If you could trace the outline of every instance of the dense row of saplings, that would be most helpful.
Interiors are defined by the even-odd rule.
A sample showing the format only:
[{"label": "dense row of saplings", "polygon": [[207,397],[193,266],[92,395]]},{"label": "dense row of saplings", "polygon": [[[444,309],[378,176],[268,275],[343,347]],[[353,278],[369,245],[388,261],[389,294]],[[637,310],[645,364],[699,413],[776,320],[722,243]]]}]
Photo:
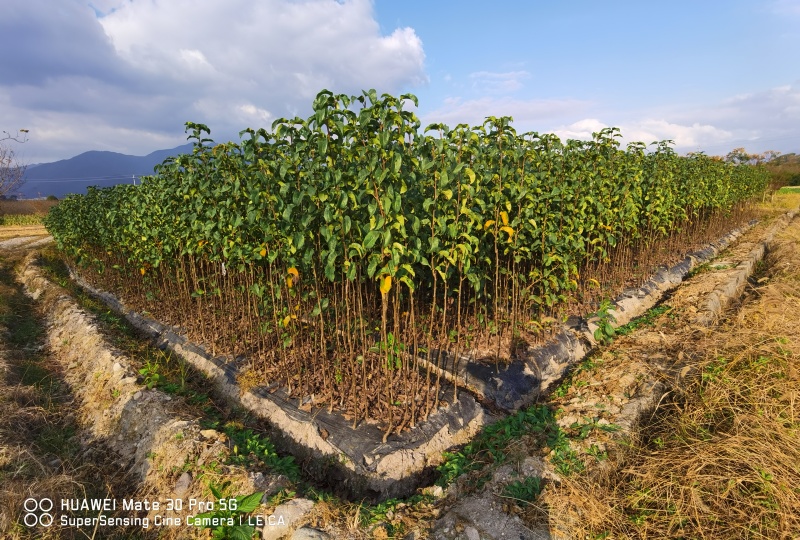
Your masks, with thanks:
[{"label": "dense row of saplings", "polygon": [[679,157],[665,141],[648,151],[642,142],[620,147],[618,129],[605,129],[588,141],[562,141],[552,134],[516,133],[508,118],[489,117],[481,127],[432,125],[421,132],[417,116],[402,107],[415,96],[379,96],[373,91],[350,97],[324,91],[314,100],[312,117],[276,120],[271,131],[245,129],[240,143],[212,144],[205,125],[187,123],[194,152],[168,159],[138,186],[120,185],[65,199],[49,216],[46,224],[61,248],[99,285],[117,292],[130,303],[176,325],[218,351],[248,358],[264,384],[283,390],[302,404],[337,408],[354,421],[378,420],[389,434],[415,424],[441,405],[441,369],[471,359],[502,361],[539,336],[555,318],[587,309],[615,284],[623,283],[649,267],[665,246],[677,251],[710,238],[741,219],[748,201],[765,189],[768,176],[759,168],[728,163],[700,154]]}]

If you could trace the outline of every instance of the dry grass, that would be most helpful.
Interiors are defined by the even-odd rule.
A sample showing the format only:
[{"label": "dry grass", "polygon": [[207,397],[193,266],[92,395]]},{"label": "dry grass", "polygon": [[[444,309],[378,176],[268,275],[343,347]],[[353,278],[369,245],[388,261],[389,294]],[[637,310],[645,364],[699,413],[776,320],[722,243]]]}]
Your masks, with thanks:
[{"label": "dry grass", "polygon": [[800,316],[800,224],[795,223],[779,239],[780,245],[771,255],[765,277],[744,302],[736,315],[717,331],[699,336],[691,346],[698,354],[693,377],[682,387],[673,389],[674,400],[662,407],[658,419],[631,436],[628,448],[621,447],[612,466],[592,475],[570,478],[548,490],[545,500],[550,509],[551,526],[566,538],[698,538],[707,539],[758,538],[783,539],[800,538]]},{"label": "dry grass", "polygon": [[[79,427],[74,416],[74,399],[61,377],[58,363],[40,347],[41,322],[37,317],[32,303],[13,282],[11,268],[15,261],[4,256],[0,257],[0,538],[87,538],[82,530],[54,525],[50,527],[25,527],[24,501],[29,498],[48,498],[54,501],[108,496],[113,493],[120,495],[113,485],[125,485],[124,472],[114,465],[112,456],[98,447],[89,460],[83,455]],[[113,531],[109,535],[128,539],[131,531]]]},{"label": "dry grass", "polygon": [[5,200],[0,202],[0,215],[29,215],[31,214],[46,215],[52,207],[58,204],[58,201],[46,200]]}]

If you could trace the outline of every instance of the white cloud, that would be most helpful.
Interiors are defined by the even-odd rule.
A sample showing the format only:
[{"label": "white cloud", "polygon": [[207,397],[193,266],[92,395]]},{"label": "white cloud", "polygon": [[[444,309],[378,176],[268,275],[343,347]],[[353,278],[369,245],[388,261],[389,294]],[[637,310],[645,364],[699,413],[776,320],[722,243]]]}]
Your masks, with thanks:
[{"label": "white cloud", "polygon": [[424,115],[423,124],[443,122],[451,127],[459,123],[466,123],[472,126],[482,124],[487,116],[513,116],[516,132],[533,131],[556,133],[561,139],[590,139],[593,134],[607,127],[619,127],[622,135],[621,144],[640,141],[648,145],[656,141],[673,140],[677,152],[704,151],[710,154],[724,154],[736,147],[743,146],[752,151],[778,150],[782,152],[796,151],[800,140],[800,83],[796,82],[757,92],[733,96],[714,104],[687,106],[663,106],[646,110],[617,112],[601,111],[596,103],[565,99],[519,99],[488,97],[474,99],[446,98],[440,107]]},{"label": "white cloud", "polygon": [[257,125],[268,126],[273,118],[273,115],[265,109],[257,107],[250,103],[249,103],[238,106],[237,110],[241,113],[240,117],[243,121],[243,125]]},{"label": "white cloud", "polygon": [[656,141],[669,140],[674,141],[677,148],[700,147],[706,145],[716,145],[734,139],[733,132],[710,125],[696,122],[690,125],[683,125],[667,121],[663,119],[647,119],[627,125],[622,131],[626,141],[640,141],[649,144]]},{"label": "white cloud", "polygon": [[753,151],[764,151],[770,149],[777,149],[783,151],[796,151],[800,140],[800,80],[792,83],[756,92],[734,96],[721,101],[718,105],[688,108],[682,111],[675,111],[669,118],[670,122],[684,126],[693,126],[693,141],[686,146],[705,147],[723,152],[737,146],[744,146]]},{"label": "white cloud", "polygon": [[[654,142],[665,140],[673,140],[676,147],[694,147],[704,144],[716,144],[733,139],[733,133],[713,126],[696,123],[689,125],[683,125],[662,119],[645,118],[613,126],[620,128],[621,138],[621,143],[635,142],[643,142],[648,145]],[[569,139],[590,140],[593,134],[612,126],[595,118],[590,118],[578,121],[566,126],[561,127],[551,130],[563,140]]]},{"label": "white cloud", "polygon": [[[0,40],[26,45],[20,53],[0,59],[0,114],[6,123],[24,125],[32,130],[27,150],[37,162],[67,157],[89,149],[124,149],[132,154],[154,151],[153,141],[169,140],[168,146],[184,143],[183,126],[187,120],[208,124],[216,141],[235,137],[245,127],[268,127],[277,116],[309,115],[312,99],[324,87],[338,93],[357,93],[370,87],[393,94],[414,85],[427,84],[423,44],[412,28],[399,28],[382,35],[370,0],[230,0],[222,3],[214,0],[93,0],[89,6],[82,0],[60,0],[56,9],[49,0],[29,0],[13,4],[0,21]],[[53,122],[72,122],[68,130],[53,129]],[[46,40],[28,40],[25,36],[47,36]],[[59,141],[48,139],[58,132]],[[44,147],[45,140],[56,144]]]},{"label": "white cloud", "polygon": [[326,84],[348,91],[354,91],[366,86],[395,89],[405,84],[425,82],[426,77],[423,71],[424,55],[421,41],[411,28],[400,28],[385,37],[380,34],[370,1],[352,0],[342,3],[331,0],[286,1],[282,0],[231,0],[224,2],[188,0],[155,0],[148,2],[130,2],[99,20],[118,52],[131,66],[168,79],[184,76],[187,68],[185,51],[190,51],[215,73],[213,81],[228,94],[248,89],[253,93],[297,99],[313,97]]},{"label": "white cloud", "polygon": [[600,131],[609,126],[597,119],[592,118],[588,118],[573,123],[569,125],[554,129],[551,132],[556,134],[562,140],[572,139],[587,140],[592,138],[592,134]]}]

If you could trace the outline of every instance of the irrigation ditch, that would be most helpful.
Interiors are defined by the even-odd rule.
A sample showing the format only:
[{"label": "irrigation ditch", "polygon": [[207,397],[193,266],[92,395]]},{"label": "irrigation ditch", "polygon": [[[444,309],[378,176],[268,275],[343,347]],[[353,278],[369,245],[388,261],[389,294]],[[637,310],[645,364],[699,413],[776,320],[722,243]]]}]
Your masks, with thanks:
[{"label": "irrigation ditch", "polygon": [[[131,311],[110,294],[93,290],[74,275],[82,286],[151,337],[157,348],[174,352],[206,377],[225,407],[243,416],[264,418],[272,424],[276,446],[296,456],[311,479],[339,487],[352,498],[376,501],[407,496],[432,482],[444,452],[468,443],[496,421],[547,400],[559,410],[553,419],[563,433],[579,434],[567,459],[553,460],[557,447],[540,452],[520,447],[517,458],[464,476],[441,494],[441,516],[428,533],[412,529],[409,538],[424,538],[428,534],[439,539],[547,538],[560,535],[543,511],[515,507],[507,486],[525,484],[530,477],[543,479],[543,484],[557,482],[584,457],[606,453],[609,439],[622,439],[643,417],[647,417],[681,380],[693,375],[689,357],[677,350],[688,334],[667,332],[666,323],[696,332],[715,324],[728,306],[739,298],[777,232],[791,224],[795,213],[788,212],[769,225],[738,230],[656,274],[641,287],[621,294],[606,313],[571,320],[548,345],[531,349],[507,365],[497,366],[461,359],[459,372],[442,374],[461,388],[455,401],[452,387],[444,387],[441,399],[448,403],[424,422],[384,442],[382,430],[365,422],[354,429],[350,422],[325,409],[315,410],[282,395],[280,389],[265,387],[242,388],[240,382],[246,379],[246,362],[213,356],[181,336],[178,330]],[[128,471],[138,493],[153,499],[182,497],[205,498],[208,483],[226,481],[229,493],[268,492],[272,515],[286,515],[286,528],[264,527],[262,534],[268,539],[290,534],[337,538],[382,537],[375,529],[359,533],[332,528],[322,533],[321,509],[308,499],[287,500],[292,483],[283,475],[225,464],[228,456],[238,451],[224,431],[206,428],[180,399],[153,387],[130,357],[109,343],[98,323],[40,269],[35,253],[28,254],[18,268],[18,278],[45,316],[46,334],[43,344],[62,365],[64,381],[72,390],[86,438],[84,447],[100,442],[111,451],[118,467]],[[599,331],[607,323],[627,334],[608,347]],[[0,245],[19,252],[43,246],[41,237]],[[483,476],[476,490],[475,475]]]}]

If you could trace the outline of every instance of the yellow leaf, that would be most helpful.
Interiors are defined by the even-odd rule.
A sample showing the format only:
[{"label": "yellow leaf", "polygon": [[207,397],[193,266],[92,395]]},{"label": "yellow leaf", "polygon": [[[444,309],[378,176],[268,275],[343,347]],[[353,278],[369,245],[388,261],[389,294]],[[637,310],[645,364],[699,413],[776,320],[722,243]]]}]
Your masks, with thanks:
[{"label": "yellow leaf", "polygon": [[501,227],[500,226],[500,230],[505,232],[510,235],[509,236],[513,237],[514,233],[514,231],[511,227],[505,226]]},{"label": "yellow leaf", "polygon": [[286,328],[291,320],[291,316],[286,316],[283,320],[283,326]]},{"label": "yellow leaf", "polygon": [[147,270],[143,267],[141,268],[140,269],[140,273],[141,275],[145,275],[146,271]]},{"label": "yellow leaf", "polygon": [[483,228],[484,228],[485,231],[487,229],[495,223],[495,221],[493,220],[490,220],[486,221]]},{"label": "yellow leaf", "polygon": [[266,256],[266,252],[267,253],[266,249],[262,248],[259,253],[262,257]]},{"label": "yellow leaf", "polygon": [[593,285],[597,288],[600,288],[600,283],[595,279],[591,279],[590,277],[587,282],[592,285]]},{"label": "yellow leaf", "polygon": [[476,175],[475,174],[473,170],[469,168],[466,168],[465,170],[465,174],[468,176],[471,182],[475,182]]},{"label": "yellow leaf", "polygon": [[391,283],[392,279],[391,276],[388,275],[382,278],[381,279],[380,288],[381,294],[385,295],[390,291],[391,287]]},{"label": "yellow leaf", "polygon": [[501,219],[503,223],[503,225],[507,226],[508,224],[508,216],[507,212],[503,211],[501,211],[500,214]]},{"label": "yellow leaf", "polygon": [[287,277],[286,280],[287,287],[291,289],[293,286],[293,281],[291,277]]},{"label": "yellow leaf", "polygon": [[287,271],[287,273],[293,276],[297,279],[299,280],[299,271],[294,267],[290,267]]}]

